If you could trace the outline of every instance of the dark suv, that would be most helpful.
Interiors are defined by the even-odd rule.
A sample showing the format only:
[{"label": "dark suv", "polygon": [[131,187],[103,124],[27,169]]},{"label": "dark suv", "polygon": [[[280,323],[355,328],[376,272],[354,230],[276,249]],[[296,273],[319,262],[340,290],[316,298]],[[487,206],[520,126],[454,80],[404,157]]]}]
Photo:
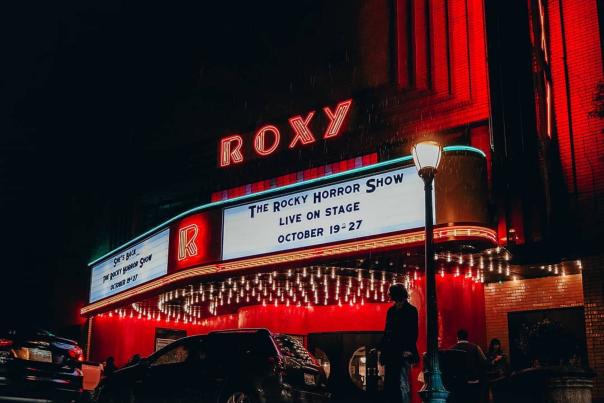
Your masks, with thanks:
[{"label": "dark suv", "polygon": [[50,399],[54,401],[69,402],[77,400],[81,395],[83,378],[81,369],[82,351],[76,342],[55,336],[47,331],[34,329],[12,329],[8,330],[0,330],[0,400],[7,398],[16,398],[20,401],[41,401],[39,399]]},{"label": "dark suv", "polygon": [[325,402],[329,399],[322,370],[304,347],[300,341],[288,335],[274,334],[265,329],[245,329],[240,330],[212,332],[206,336],[191,336],[176,341],[136,364],[119,370],[101,382],[94,396],[99,403],[135,402],[222,402],[226,403],[263,402]]}]

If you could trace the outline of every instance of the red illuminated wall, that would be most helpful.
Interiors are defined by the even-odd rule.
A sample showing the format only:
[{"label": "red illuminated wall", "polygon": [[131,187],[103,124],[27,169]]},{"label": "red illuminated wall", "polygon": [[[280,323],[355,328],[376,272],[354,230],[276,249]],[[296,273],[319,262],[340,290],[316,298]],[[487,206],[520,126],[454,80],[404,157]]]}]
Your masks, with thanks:
[{"label": "red illuminated wall", "polygon": [[185,329],[188,335],[206,333],[212,330],[228,329],[237,328],[237,315],[227,315],[208,319],[205,324],[196,326],[172,323],[161,322],[132,318],[120,318],[116,315],[112,316],[105,315],[96,317],[92,321],[92,334],[89,360],[101,362],[110,356],[114,356],[117,367],[124,365],[134,354],[146,356],[154,352],[155,328]]},{"label": "red illuminated wall", "polygon": [[595,98],[598,84],[604,81],[600,32],[603,27],[599,26],[597,1],[555,0],[545,0],[551,52],[551,67],[557,140],[565,185],[574,214],[573,218],[577,243],[592,244],[597,255],[584,259],[583,280],[583,289],[585,301],[586,333],[588,341],[589,364],[599,375],[595,381],[593,395],[595,399],[604,399],[604,381],[601,375],[604,370],[604,343],[601,338],[604,327],[604,303],[602,297],[602,267],[601,240],[604,235],[604,156],[604,119],[592,117],[589,113],[596,110]]},{"label": "red illuminated wall", "polygon": [[568,192],[576,195],[578,203],[588,214],[582,216],[586,229],[595,217],[601,225],[604,221],[604,205],[602,196],[604,192],[604,139],[602,132],[604,128],[604,120],[592,117],[588,114],[595,109],[594,99],[598,83],[604,80],[598,21],[597,1],[551,0],[546,2],[549,27],[549,35],[551,51],[551,65],[557,135],[562,166]]},{"label": "red illuminated wall", "polygon": [[[446,2],[436,0],[422,1],[396,0],[397,62],[397,79],[403,94],[415,95],[392,109],[397,115],[395,119],[400,121],[402,133],[412,133],[426,131],[437,131],[488,119],[489,107],[488,79],[485,37],[484,6],[482,0],[450,0]],[[480,144],[480,149],[487,144]],[[488,148],[482,151],[488,152]]]}]

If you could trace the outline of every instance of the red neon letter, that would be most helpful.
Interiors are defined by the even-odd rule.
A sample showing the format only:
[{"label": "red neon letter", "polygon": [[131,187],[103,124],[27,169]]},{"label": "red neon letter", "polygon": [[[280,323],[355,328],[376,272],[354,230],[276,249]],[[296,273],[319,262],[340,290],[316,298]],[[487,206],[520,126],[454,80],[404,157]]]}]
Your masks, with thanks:
[{"label": "red neon letter", "polygon": [[[268,125],[263,127],[258,130],[255,136],[254,142],[254,146],[255,150],[259,155],[264,156],[268,155],[275,151],[279,144],[280,140],[280,133],[277,127],[270,125]],[[265,148],[266,146],[266,142],[265,138],[267,132],[272,132],[274,136],[274,142],[269,148]]]},{"label": "red neon letter", "polygon": [[198,227],[195,223],[179,229],[179,238],[178,259],[179,261],[191,256],[196,256],[198,252],[197,246],[195,242],[198,234]]},{"label": "red neon letter", "polygon": [[[220,144],[220,166],[223,167],[230,165],[232,163],[241,163],[243,160],[243,156],[241,152],[241,149],[243,141],[242,137],[238,135],[233,135],[228,137],[221,139]],[[235,144],[233,147],[233,142]]]},{"label": "red neon letter", "polygon": [[334,113],[332,113],[328,106],[323,108],[325,113],[330,120],[329,126],[327,128],[323,137],[325,139],[338,136],[338,135],[345,118],[352,103],[352,99],[349,99],[338,104],[336,108]]},{"label": "red neon letter", "polygon": [[293,148],[299,141],[304,145],[313,143],[315,140],[314,136],[308,127],[308,125],[313,117],[315,112],[313,111],[307,115],[306,119],[302,119],[301,115],[289,119],[290,124],[295,133],[295,135],[288,148]]}]

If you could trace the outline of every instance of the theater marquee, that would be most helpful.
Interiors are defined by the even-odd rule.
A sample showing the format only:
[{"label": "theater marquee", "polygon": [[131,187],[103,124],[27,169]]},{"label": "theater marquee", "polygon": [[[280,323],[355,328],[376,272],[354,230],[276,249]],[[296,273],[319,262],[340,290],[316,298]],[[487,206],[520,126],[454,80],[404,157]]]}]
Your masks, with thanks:
[{"label": "theater marquee", "polygon": [[[291,190],[277,188],[223,202],[215,202],[194,208],[175,217],[90,263],[92,271],[89,305],[81,312],[91,312],[139,294],[190,278],[195,278],[224,271],[237,271],[266,265],[307,260],[327,252],[334,256],[348,253],[352,250],[360,252],[392,247],[416,245],[422,241],[424,221],[424,196],[423,183],[413,166],[400,166],[412,162],[409,155],[400,158],[336,175],[287,186]],[[451,146],[444,149],[445,153],[434,188],[435,242],[465,241],[489,245],[497,244],[496,234],[489,226],[487,173],[484,154],[479,150],[466,146]]]},{"label": "theater marquee", "polygon": [[423,183],[413,166],[398,169],[264,200],[224,209],[222,252],[223,260],[293,249],[412,229],[422,227],[424,222]]},{"label": "theater marquee", "polygon": [[90,298],[91,303],[116,294],[167,274],[168,264],[168,247],[170,230],[166,229],[151,237],[126,249],[121,252],[111,256],[92,267]]}]

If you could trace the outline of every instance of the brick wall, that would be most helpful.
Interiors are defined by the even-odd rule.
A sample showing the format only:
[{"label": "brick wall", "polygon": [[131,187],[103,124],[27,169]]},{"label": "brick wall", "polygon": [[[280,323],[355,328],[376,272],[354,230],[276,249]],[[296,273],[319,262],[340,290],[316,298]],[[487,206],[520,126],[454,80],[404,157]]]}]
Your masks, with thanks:
[{"label": "brick wall", "polygon": [[555,308],[583,306],[584,302],[581,273],[576,275],[554,276],[534,279],[511,281],[488,284],[484,287],[485,298],[486,326],[487,342],[494,338],[499,338],[505,351],[509,354],[508,337],[508,325],[507,316],[508,312],[537,310]]},{"label": "brick wall", "polygon": [[[604,155],[604,119],[591,118],[589,113],[596,109],[594,98],[597,92],[597,84],[604,80],[598,18],[597,1],[591,0],[549,0],[547,3],[549,19],[551,51],[551,68],[558,144],[564,177],[568,191],[574,198],[580,231],[577,235],[585,239],[597,239],[603,236],[602,226],[593,223],[604,223],[604,159],[600,156]],[[564,51],[564,43],[566,47],[566,58]]]},{"label": "brick wall", "polygon": [[588,356],[590,367],[595,370],[598,375],[594,386],[593,397],[599,401],[604,401],[604,290],[604,255],[589,257],[581,259],[583,267],[583,287],[585,303],[586,336],[587,340]]}]

